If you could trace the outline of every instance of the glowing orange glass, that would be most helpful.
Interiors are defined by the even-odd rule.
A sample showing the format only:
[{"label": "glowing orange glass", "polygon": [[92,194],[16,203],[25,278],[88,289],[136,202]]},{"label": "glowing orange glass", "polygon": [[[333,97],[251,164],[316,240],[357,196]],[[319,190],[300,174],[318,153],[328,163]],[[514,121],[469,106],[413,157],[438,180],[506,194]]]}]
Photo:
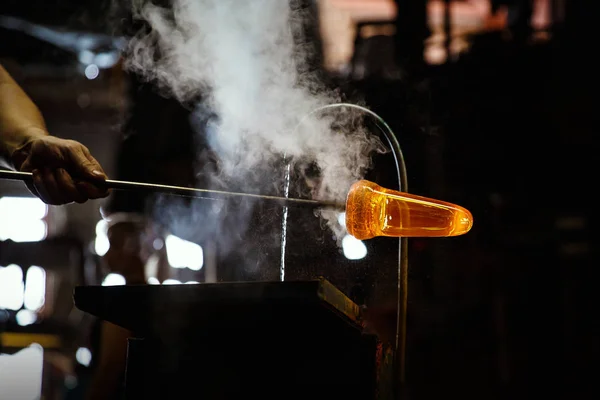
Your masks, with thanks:
[{"label": "glowing orange glass", "polygon": [[360,240],[364,240],[379,236],[400,237],[442,237],[457,236],[465,234],[472,228],[473,222],[472,214],[466,209],[457,205],[433,199],[387,189],[367,180],[362,180],[355,183],[350,189],[346,203],[346,226],[348,233]]}]

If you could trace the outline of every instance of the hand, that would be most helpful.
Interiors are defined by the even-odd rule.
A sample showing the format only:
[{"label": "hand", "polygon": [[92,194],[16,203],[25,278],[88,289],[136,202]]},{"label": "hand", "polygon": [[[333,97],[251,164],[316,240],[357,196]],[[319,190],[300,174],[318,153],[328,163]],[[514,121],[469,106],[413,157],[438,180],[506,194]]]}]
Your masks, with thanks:
[{"label": "hand", "polygon": [[105,198],[110,193],[100,185],[107,177],[100,165],[93,157],[85,146],[78,142],[71,140],[67,140],[47,135],[34,136],[12,154],[12,160],[16,169],[22,172],[33,172],[33,183],[28,186],[31,192],[47,204],[56,205],[66,204],[74,202],[83,203],[90,199]]}]

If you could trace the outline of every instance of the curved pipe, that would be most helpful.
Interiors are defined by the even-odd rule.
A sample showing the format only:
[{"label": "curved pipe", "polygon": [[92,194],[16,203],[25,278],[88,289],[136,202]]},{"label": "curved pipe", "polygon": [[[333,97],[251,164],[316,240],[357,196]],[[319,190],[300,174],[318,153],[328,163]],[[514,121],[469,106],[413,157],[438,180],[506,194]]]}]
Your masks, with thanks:
[{"label": "curved pipe", "polygon": [[[408,287],[408,238],[403,237],[399,239],[398,258],[398,277],[396,329],[395,342],[395,367],[399,383],[403,386],[405,379],[406,337]],[[378,128],[387,141],[392,151],[397,168],[398,190],[408,193],[407,171],[403,154],[399,143],[394,133],[387,123],[377,114],[365,107],[349,103],[336,103],[317,108],[303,118],[300,122],[312,115],[329,109],[346,107],[358,110],[374,118]],[[287,238],[287,222],[288,208],[284,206],[282,220],[280,280],[285,280],[285,253]],[[291,163],[288,162],[285,168],[284,195],[287,199],[289,194]]]}]

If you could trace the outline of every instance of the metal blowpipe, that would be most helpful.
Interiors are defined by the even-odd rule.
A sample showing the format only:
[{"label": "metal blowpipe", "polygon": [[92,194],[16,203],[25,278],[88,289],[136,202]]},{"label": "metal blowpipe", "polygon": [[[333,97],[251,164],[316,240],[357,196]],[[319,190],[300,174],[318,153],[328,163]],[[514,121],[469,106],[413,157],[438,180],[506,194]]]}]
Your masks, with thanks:
[{"label": "metal blowpipe", "polygon": [[[213,200],[219,200],[231,198],[251,198],[259,200],[263,202],[285,206],[317,209],[324,208],[343,210],[345,209],[345,203],[340,202],[315,200],[292,198],[264,195],[194,188],[156,184],[115,180],[106,180],[101,183],[106,189],[138,191],[144,191],[152,193],[161,193],[186,197],[210,199]],[[6,170],[0,170],[0,179],[21,181],[30,184],[33,180],[33,175],[29,172],[21,172]]]}]

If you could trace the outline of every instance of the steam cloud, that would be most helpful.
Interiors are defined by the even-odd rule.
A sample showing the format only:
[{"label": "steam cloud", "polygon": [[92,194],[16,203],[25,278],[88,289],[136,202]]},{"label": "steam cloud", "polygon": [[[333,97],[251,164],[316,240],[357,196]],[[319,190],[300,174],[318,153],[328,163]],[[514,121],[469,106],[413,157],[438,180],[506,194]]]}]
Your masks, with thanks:
[{"label": "steam cloud", "polygon": [[[335,93],[325,88],[310,70],[306,46],[298,43],[304,16],[296,4],[281,0],[173,0],[168,10],[142,0],[132,0],[134,16],[147,22],[152,29],[141,31],[131,39],[126,67],[156,82],[182,102],[195,101],[201,94],[202,102],[198,108],[200,115],[208,111],[219,115],[209,132],[208,142],[220,159],[219,179],[234,181],[247,190],[255,192],[280,184],[283,171],[281,166],[281,176],[260,176],[261,166],[279,163],[284,155],[297,166],[313,162],[319,169],[318,183],[304,174],[300,176],[301,186],[313,188],[310,194],[315,198],[344,200],[351,184],[362,177],[369,166],[371,151],[381,150],[381,143],[358,125],[350,132],[341,133],[331,126],[335,123],[346,124],[356,118],[345,112],[334,115],[310,114],[319,107],[339,101]],[[321,214],[335,233],[339,231],[336,215]]]}]

